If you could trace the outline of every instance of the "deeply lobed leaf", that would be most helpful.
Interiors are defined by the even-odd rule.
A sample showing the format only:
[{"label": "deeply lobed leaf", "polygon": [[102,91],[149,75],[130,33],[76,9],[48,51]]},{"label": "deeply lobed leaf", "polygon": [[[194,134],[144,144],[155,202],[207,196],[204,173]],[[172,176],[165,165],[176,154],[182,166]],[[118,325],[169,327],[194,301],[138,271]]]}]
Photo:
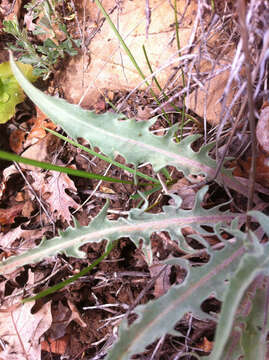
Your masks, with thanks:
[{"label": "deeply lobed leaf", "polygon": [[11,257],[0,263],[0,273],[5,273],[13,271],[16,267],[40,261],[47,257],[54,256],[58,253],[64,253],[68,256],[81,258],[85,256],[85,253],[78,249],[84,244],[91,242],[99,242],[103,240],[113,240],[125,236],[130,238],[138,247],[140,239],[144,239],[144,244],[143,248],[146,255],[150,249],[150,237],[152,233],[164,230],[168,231],[174,240],[181,239],[181,247],[187,251],[191,250],[182,236],[181,229],[187,226],[192,226],[197,232],[206,233],[201,227],[201,225],[207,225],[216,229],[216,234],[218,231],[219,223],[231,222],[237,214],[226,214],[220,211],[218,207],[207,210],[201,207],[202,199],[207,190],[206,186],[198,192],[193,210],[184,210],[180,209],[181,199],[175,196],[176,203],[175,206],[164,206],[164,212],[157,214],[146,213],[140,209],[134,209],[130,211],[128,218],[120,218],[116,221],[109,221],[106,216],[107,204],[99,214],[91,222],[88,226],[81,227],[76,221],[74,227],[69,227],[65,232],[60,232],[59,236],[49,240],[43,240],[39,246],[18,256]]},{"label": "deeply lobed leaf", "polygon": [[[62,127],[71,138],[75,139],[82,137],[89,141],[92,146],[97,146],[106,154],[111,157],[121,154],[125,158],[128,163],[132,163],[136,165],[146,162],[150,162],[156,172],[168,165],[174,166],[179,170],[183,171],[186,176],[190,174],[204,174],[210,177],[214,176],[216,165],[215,161],[209,157],[208,153],[213,144],[204,146],[197,152],[192,150],[191,145],[200,136],[194,135],[186,138],[178,144],[173,141],[173,136],[175,129],[171,128],[165,136],[157,136],[153,134],[149,130],[154,121],[138,122],[132,119],[121,121],[122,115],[106,112],[108,113],[98,115],[91,111],[87,111],[76,105],[70,104],[64,100],[46,95],[36,88],[25,78],[16,65],[11,55],[10,61],[12,69],[16,78],[26,93],[37,106],[54,122]],[[222,175],[226,177],[227,183],[229,182],[231,171],[223,168]]]}]

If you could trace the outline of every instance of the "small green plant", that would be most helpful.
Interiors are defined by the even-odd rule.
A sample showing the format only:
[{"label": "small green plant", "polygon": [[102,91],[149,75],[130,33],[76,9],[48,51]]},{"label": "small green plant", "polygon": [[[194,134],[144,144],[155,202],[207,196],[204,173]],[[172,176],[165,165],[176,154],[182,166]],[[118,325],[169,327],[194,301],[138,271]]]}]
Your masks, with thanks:
[{"label": "small green plant", "polygon": [[[230,336],[235,318],[243,326],[251,327],[258,321],[254,315],[265,308],[258,306],[265,297],[263,289],[257,289],[258,298],[254,303],[255,307],[248,317],[237,319],[236,315],[241,301],[247,289],[258,274],[267,275],[269,262],[269,243],[261,244],[253,231],[243,232],[239,228],[246,215],[220,211],[220,206],[210,209],[204,209],[201,204],[209,187],[205,187],[197,192],[195,204],[191,210],[181,210],[181,198],[174,196],[175,205],[164,206],[163,212],[154,215],[144,211],[149,204],[145,203],[142,209],[131,209],[128,218],[120,218],[116,221],[107,220],[107,204],[88,226],[82,227],[77,223],[51,240],[44,239],[38,246],[18,256],[11,257],[0,263],[0,272],[12,272],[16,267],[35,262],[58,253],[80,258],[86,255],[79,249],[83,244],[108,240],[110,245],[116,239],[127,236],[139,247],[143,239],[142,248],[147,256],[151,253],[150,236],[153,232],[165,230],[170,233],[172,240],[177,240],[185,251],[195,254],[195,250],[187,243],[180,229],[189,226],[194,230],[195,240],[202,244],[210,259],[207,263],[201,266],[193,266],[186,260],[179,258],[168,259],[165,263],[185,268],[187,275],[183,283],[171,287],[165,295],[156,300],[135,309],[138,317],[130,326],[125,318],[122,322],[119,331],[119,339],[108,354],[106,359],[130,359],[133,354],[140,353],[149,344],[168,333],[175,332],[174,327],[178,320],[189,311],[200,318],[211,317],[201,309],[202,301],[213,295],[223,303],[216,335],[214,348],[209,360],[219,360],[225,358],[228,353],[227,346],[233,347]],[[69,104],[62,99],[50,97],[37,89],[25,78],[11,58],[11,66],[18,81],[29,97],[56,123],[75,139],[82,136],[90,142],[92,146],[98,146],[108,157],[120,153],[129,162],[137,165],[142,162],[149,161],[156,172],[171,164],[186,175],[203,173],[207,177],[213,176],[217,163],[209,156],[210,145],[206,145],[195,153],[190,146],[197,137],[191,136],[176,144],[173,140],[173,126],[166,136],[154,136],[149,129],[153,122],[145,123],[129,120],[121,121],[121,115],[109,113],[98,115],[74,105]],[[242,342],[236,351],[237,355],[247,354],[250,339],[257,354],[264,354],[266,349],[263,331],[255,332],[255,342],[247,331],[242,331]],[[244,192],[243,185],[233,178],[231,171],[223,167],[218,182]],[[248,214],[255,218],[269,236],[268,217],[257,211],[253,211]],[[214,235],[220,239],[222,249],[217,251],[205,241],[205,237]],[[233,235],[232,241],[228,241],[222,236],[223,232]],[[259,316],[259,326],[263,328],[263,318]],[[209,232],[203,226],[212,228]],[[48,290],[42,296],[56,289]],[[57,287],[65,286],[65,281]],[[235,356],[230,359],[239,359]],[[267,326],[264,331],[269,331]]]},{"label": "small green plant", "polygon": [[[0,124],[6,123],[14,115],[16,111],[15,109],[16,105],[24,101],[25,97],[24,93],[22,89],[14,76],[10,66],[9,62],[5,62],[0,65]],[[17,62],[17,65],[23,73],[28,80],[32,82],[36,80],[37,76],[34,75],[32,66],[28,64],[24,64]]]},{"label": "small green plant", "polygon": [[[80,46],[80,39],[73,39],[69,34],[66,26],[57,16],[57,12],[55,8],[55,1],[43,1],[35,6],[31,3],[25,6],[28,11],[29,16],[32,23],[32,30],[20,29],[17,19],[3,21],[3,28],[5,32],[13,35],[16,39],[16,45],[8,43],[8,48],[17,53],[19,53],[19,60],[24,63],[31,64],[34,68],[34,75],[41,76],[45,79],[47,79],[60,59],[63,59],[65,55],[73,56],[78,53],[76,49]],[[40,44],[36,44],[30,41],[28,30],[31,35],[45,35],[46,39]],[[37,17],[41,17],[38,25],[34,24],[33,22]],[[61,37],[59,37],[56,32],[55,29],[56,27]],[[62,41],[58,40],[63,37],[66,39]]]}]

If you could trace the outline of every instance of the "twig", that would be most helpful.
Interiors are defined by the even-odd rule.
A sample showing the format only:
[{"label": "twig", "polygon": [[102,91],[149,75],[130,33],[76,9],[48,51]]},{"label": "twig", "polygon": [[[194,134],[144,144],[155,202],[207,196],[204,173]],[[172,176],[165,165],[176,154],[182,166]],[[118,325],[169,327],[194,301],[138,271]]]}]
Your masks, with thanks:
[{"label": "twig", "polygon": [[[254,108],[253,93],[252,83],[251,68],[251,60],[248,45],[248,33],[246,25],[246,3],[242,0],[238,0],[238,8],[237,10],[238,14],[241,33],[243,51],[245,55],[245,64],[247,80],[247,93],[249,116],[249,127],[251,134],[251,150],[252,154],[251,161],[251,167],[249,177],[248,201],[247,206],[247,211],[250,211],[253,205],[253,201],[255,188],[256,166],[256,143],[255,120]],[[249,227],[251,218],[247,217],[247,221],[246,223],[248,229]]]},{"label": "twig", "polygon": [[160,275],[167,269],[168,265],[164,265],[161,270],[150,280],[146,286],[140,293],[137,297],[134,302],[129,308],[125,315],[125,317],[128,317],[134,308],[136,307],[143,297],[147,292],[153,285]]},{"label": "twig", "polygon": [[149,0],[146,0],[146,7],[145,11],[146,17],[146,39],[148,39],[149,29],[151,21],[151,9],[149,4]]}]

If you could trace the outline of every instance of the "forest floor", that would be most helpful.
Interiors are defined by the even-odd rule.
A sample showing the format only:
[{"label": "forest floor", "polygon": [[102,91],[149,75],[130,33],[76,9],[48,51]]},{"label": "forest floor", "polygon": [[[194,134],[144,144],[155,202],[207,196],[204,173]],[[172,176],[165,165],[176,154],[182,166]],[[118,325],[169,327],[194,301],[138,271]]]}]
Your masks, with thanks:
[{"label": "forest floor", "polygon": [[[157,100],[145,83],[136,89],[142,80],[129,62],[124,71],[118,72],[123,63],[127,61],[123,52],[109,62],[106,58],[119,46],[117,38],[114,44],[104,18],[94,3],[87,7],[83,1],[5,1],[1,3],[0,56],[1,63],[9,59],[7,43],[18,46],[14,37],[3,30],[3,24],[17,16],[20,29],[24,29],[30,43],[34,46],[43,46],[43,54],[48,60],[50,56],[59,58],[47,68],[39,67],[42,71],[35,85],[47,94],[64,98],[99,114],[118,111],[128,117],[144,122],[159,114],[151,130],[163,136],[169,126],[178,124],[180,137],[180,124],[188,119],[182,135],[201,134],[193,147],[197,151],[204,142],[218,141],[219,149],[224,149],[226,139],[234,129],[233,114],[224,125],[219,120],[223,114],[219,99],[229,76],[229,71],[225,72],[225,66],[230,66],[239,40],[238,30],[234,28],[238,21],[233,2],[213,1],[203,8],[209,44],[206,62],[195,68],[198,77],[188,83],[190,90],[193,83],[208,85],[212,81],[206,99],[202,92],[195,95],[207,102],[197,106],[194,94],[192,98],[180,93],[188,81],[188,72],[182,80],[182,66],[168,64],[160,77],[162,92],[157,93]],[[107,257],[85,276],[50,295],[24,305],[24,310],[16,320],[16,338],[7,332],[14,320],[11,315],[21,299],[34,295],[76,274],[100,257],[106,251],[106,241],[85,244],[81,249],[87,254],[83,260],[59,254],[34,264],[26,265],[0,277],[0,299],[2,309],[10,309],[0,312],[0,359],[40,359],[44,360],[69,359],[102,359],[115,341],[121,320],[138,305],[163,296],[173,285],[183,283],[186,273],[181,266],[164,265],[162,261],[175,257],[188,257],[177,242],[172,240],[167,231],[152,234],[151,241],[153,262],[149,264],[143,251],[128,238],[120,238],[115,247]],[[43,237],[50,239],[58,235],[58,231],[74,225],[74,217],[82,227],[88,225],[109,200],[108,220],[116,220],[141,204],[138,190],[152,190],[152,183],[141,189],[135,184],[113,183],[76,177],[61,173],[39,169],[32,166],[0,160],[1,183],[0,194],[0,260],[19,254],[38,245]],[[15,115],[0,127],[0,149],[33,159],[124,180],[133,180],[132,175],[46,132],[44,126],[65,135],[66,134],[27,98],[17,106]],[[209,354],[213,346],[216,323],[212,316],[204,321],[188,313],[175,326],[180,335],[168,335],[158,339],[134,359],[173,359],[192,360]],[[130,12],[125,9],[127,1],[104,1],[104,5],[122,32],[134,12],[136,24],[140,19],[136,16],[143,16],[144,39],[155,71],[163,65],[163,55],[167,58],[176,52],[176,39],[173,6],[167,2],[172,11],[167,26],[159,38],[153,38],[155,22],[154,9],[160,6],[161,14],[166,10],[161,8],[163,2],[131,4]],[[183,200],[183,209],[192,209],[198,188],[192,187],[191,180],[197,183],[204,181],[203,174],[188,180],[172,166],[167,166],[169,189],[164,186],[147,196],[150,213],[160,213],[165,205],[171,204],[171,194],[178,194]],[[247,179],[249,175],[251,134],[244,125],[245,119],[242,115],[227,155],[237,157],[229,166],[235,168],[234,175]],[[202,206],[207,209],[223,204],[232,212],[244,212],[247,208],[247,197],[234,191],[227,191],[216,182],[211,182]],[[184,34],[182,49],[192,36],[197,16],[196,1],[180,1],[178,3],[180,16],[179,29],[192,29]],[[268,201],[268,168],[264,165],[261,154],[257,179],[264,206]],[[202,310],[210,315],[220,313],[221,303],[213,296],[202,302]],[[32,353],[24,358],[21,348],[20,335],[35,343]],[[199,266],[208,262],[208,255],[201,251],[191,258],[192,265]],[[151,177],[155,176],[151,164],[143,164],[138,170]],[[43,44],[52,37],[58,46],[53,54]],[[197,251],[205,248],[193,238],[189,244]],[[212,77],[208,65],[214,57],[213,68],[222,72]],[[243,95],[233,106],[234,115],[244,100]],[[213,246],[219,242],[216,237],[207,236],[206,241]],[[71,41],[66,51],[60,45],[70,37]],[[136,42],[131,48],[140,61]],[[189,235],[191,230],[187,227],[183,229],[183,236]],[[66,24],[66,33],[60,31],[59,24]],[[43,28],[43,33],[33,33],[37,26]],[[118,155],[115,160],[124,164],[124,158]],[[82,135],[78,143],[88,146]],[[18,49],[15,56],[28,55]],[[153,58],[155,53],[160,50],[160,59]],[[208,105],[207,117],[204,113],[204,104]],[[230,95],[226,97],[229,104],[234,96]],[[46,6],[50,6],[50,15],[46,13]],[[268,106],[260,101],[257,107]],[[212,3],[216,17],[213,22]],[[165,173],[159,176],[165,182]],[[257,43],[260,52],[263,45]]]}]

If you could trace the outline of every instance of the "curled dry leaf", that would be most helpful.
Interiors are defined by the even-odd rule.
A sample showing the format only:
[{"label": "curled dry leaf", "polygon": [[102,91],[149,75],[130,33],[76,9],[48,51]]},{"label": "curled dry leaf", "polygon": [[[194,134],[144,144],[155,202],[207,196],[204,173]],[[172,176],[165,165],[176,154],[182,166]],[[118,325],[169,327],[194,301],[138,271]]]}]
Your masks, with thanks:
[{"label": "curled dry leaf", "polygon": [[[194,205],[195,201],[196,191],[191,187],[191,183],[185,178],[181,178],[183,179],[179,179],[176,183],[171,186],[168,192],[170,194],[175,194],[181,197],[182,201],[182,203],[181,207],[184,209],[192,209]],[[169,203],[173,204],[175,200],[171,199]],[[199,176],[199,179],[203,180],[201,176]]]},{"label": "curled dry leaf", "polygon": [[[40,161],[51,162],[53,154],[56,152],[60,143],[60,139],[51,134],[47,134],[44,138],[42,138],[37,142],[22,153],[23,158],[24,157],[28,157],[28,158]],[[37,171],[36,167],[28,165],[22,164],[20,166],[25,169],[36,171]]]},{"label": "curled dry leaf", "polygon": [[24,143],[26,134],[26,132],[20,129],[14,129],[16,130],[12,131],[9,137],[9,143],[11,150],[17,154],[19,154],[23,151],[24,147]]},{"label": "curled dry leaf", "polygon": [[27,137],[27,142],[32,141],[34,140],[32,139],[40,139],[44,138],[47,134],[44,128],[44,127],[55,130],[56,129],[56,125],[51,122],[52,121],[47,120],[47,116],[37,107],[36,108],[36,116],[29,120],[28,122],[31,126],[32,123],[33,125],[29,134]]}]

